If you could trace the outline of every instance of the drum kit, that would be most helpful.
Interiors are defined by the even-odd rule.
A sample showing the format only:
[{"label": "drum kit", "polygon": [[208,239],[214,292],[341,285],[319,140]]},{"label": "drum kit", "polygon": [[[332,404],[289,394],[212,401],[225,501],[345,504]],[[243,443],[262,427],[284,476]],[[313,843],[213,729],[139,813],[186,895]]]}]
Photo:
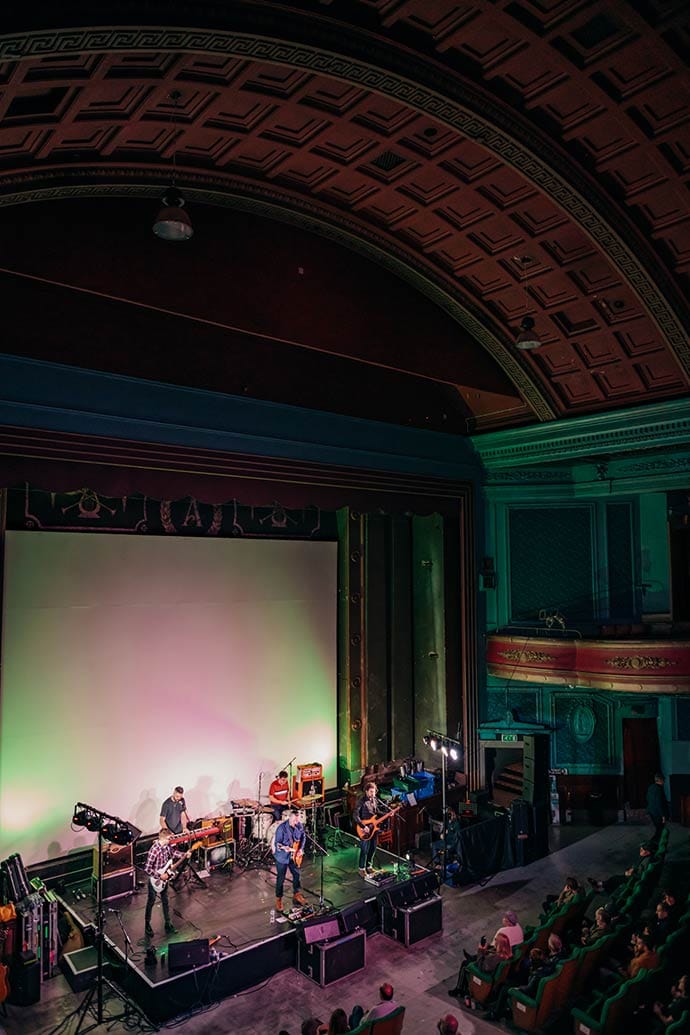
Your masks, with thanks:
[{"label": "drum kit", "polygon": [[301,799],[288,808],[284,809],[280,821],[276,821],[272,807],[251,799],[243,799],[232,802],[232,810],[236,831],[235,864],[236,868],[241,871],[251,868],[260,868],[271,864],[273,860],[273,839],[279,823],[288,818],[293,807],[297,809],[299,822],[314,835],[324,826],[325,820],[323,806],[320,796],[311,800]]}]

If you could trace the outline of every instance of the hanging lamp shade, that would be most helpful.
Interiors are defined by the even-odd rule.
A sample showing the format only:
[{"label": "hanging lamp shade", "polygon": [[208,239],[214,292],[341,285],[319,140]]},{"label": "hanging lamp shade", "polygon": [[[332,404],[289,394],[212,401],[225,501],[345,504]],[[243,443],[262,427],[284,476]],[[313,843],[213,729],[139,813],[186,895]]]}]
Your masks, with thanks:
[{"label": "hanging lamp shade", "polygon": [[174,188],[168,188],[162,200],[162,206],[153,224],[152,228],[155,235],[163,240],[172,241],[187,241],[193,236],[193,228],[190,217],[184,206],[184,197]]}]

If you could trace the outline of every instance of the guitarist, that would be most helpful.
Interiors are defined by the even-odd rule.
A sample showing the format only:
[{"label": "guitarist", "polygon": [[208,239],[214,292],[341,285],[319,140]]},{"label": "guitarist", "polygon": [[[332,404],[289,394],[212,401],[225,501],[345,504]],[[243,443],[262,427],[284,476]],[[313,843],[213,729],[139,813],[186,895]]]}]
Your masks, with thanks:
[{"label": "guitarist", "polygon": [[293,881],[293,902],[299,905],[305,905],[307,901],[300,890],[301,882],[299,867],[301,863],[306,837],[304,829],[300,822],[297,810],[291,810],[288,818],[277,826],[273,842],[274,856],[276,864],[275,905],[276,910],[280,912],[283,908],[282,900],[284,883],[287,870],[290,869]]},{"label": "guitarist", "polygon": [[[160,877],[164,882],[160,895],[164,917],[166,933],[174,933],[176,929],[170,919],[168,896],[168,880],[175,875],[174,865],[177,860],[188,859],[191,855],[191,848],[185,853],[177,852],[169,843],[171,832],[167,829],[160,828],[158,840],[153,842],[147,856],[145,871],[150,877]],[[148,895],[145,914],[145,933],[147,937],[152,937],[154,933],[151,923],[152,912],[157,893],[150,879],[148,885]]]},{"label": "guitarist", "polygon": [[[364,785],[364,792],[353,813],[353,818],[355,829],[357,825],[364,826],[380,813],[384,811],[379,805],[377,797],[377,784],[370,782]],[[377,847],[378,833],[375,829],[373,834],[366,838],[359,837],[359,875],[363,877],[374,872],[373,859]]]}]

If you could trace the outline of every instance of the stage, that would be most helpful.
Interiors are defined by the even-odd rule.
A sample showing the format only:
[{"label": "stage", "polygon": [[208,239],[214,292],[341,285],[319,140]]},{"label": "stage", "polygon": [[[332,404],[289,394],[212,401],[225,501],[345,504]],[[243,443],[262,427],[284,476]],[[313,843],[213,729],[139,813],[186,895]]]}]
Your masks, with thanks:
[{"label": "stage", "polygon": [[[160,902],[155,905],[152,922],[155,937],[144,937],[144,917],[147,895],[147,877],[138,868],[135,892],[106,902],[104,934],[106,972],[154,1022],[164,1021],[252,987],[284,969],[297,966],[298,932],[307,916],[301,915],[293,920],[284,915],[271,922],[271,912],[275,902],[275,870],[272,866],[241,871],[222,867],[202,878],[202,887],[192,879],[169,892],[171,916],[177,932],[166,936]],[[377,866],[386,874],[387,882],[380,886],[358,876],[358,847],[352,836],[333,831],[323,869],[323,917],[362,901],[366,902],[364,927],[369,935],[379,930],[378,893],[402,887],[414,875],[427,872],[384,850],[377,851]],[[89,883],[59,890],[58,899],[88,938],[89,926],[95,923],[96,903]],[[168,959],[171,944],[192,942],[198,939],[212,942],[210,962],[171,972]],[[320,912],[321,866],[319,859],[305,858],[302,867],[302,889],[309,905],[298,913]],[[285,914],[293,903],[289,873],[284,892]],[[146,960],[146,949],[155,947],[155,961]]]}]

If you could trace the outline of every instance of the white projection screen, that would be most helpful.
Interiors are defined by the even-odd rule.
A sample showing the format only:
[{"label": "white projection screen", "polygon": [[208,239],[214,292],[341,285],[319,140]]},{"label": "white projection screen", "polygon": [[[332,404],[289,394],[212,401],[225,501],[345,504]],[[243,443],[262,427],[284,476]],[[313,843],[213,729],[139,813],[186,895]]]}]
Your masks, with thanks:
[{"label": "white projection screen", "polygon": [[278,769],[294,758],[296,765],[322,762],[327,787],[336,783],[337,544],[332,542],[216,539],[9,530],[5,540],[0,717],[0,859],[18,851],[27,865],[94,843],[95,836],[82,828],[71,829],[72,808],[78,800],[133,822],[146,833],[157,829],[161,802],[177,784],[182,784],[191,817],[223,814],[231,800],[258,797],[260,775],[263,796]]}]

